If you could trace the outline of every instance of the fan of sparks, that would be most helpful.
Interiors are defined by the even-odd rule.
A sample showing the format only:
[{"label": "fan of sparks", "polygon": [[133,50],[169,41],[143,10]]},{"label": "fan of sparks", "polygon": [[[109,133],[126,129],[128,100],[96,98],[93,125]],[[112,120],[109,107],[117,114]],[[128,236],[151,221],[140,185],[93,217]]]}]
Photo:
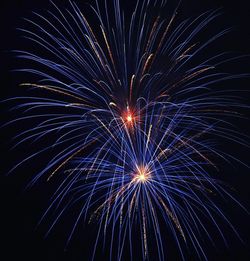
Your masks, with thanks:
[{"label": "fan of sparks", "polygon": [[[60,175],[61,181],[43,218],[47,217],[52,210],[57,213],[49,229],[49,233],[70,208],[76,204],[79,208],[69,238],[69,242],[81,222],[97,224],[97,238],[93,248],[93,261],[98,246],[103,242],[105,249],[109,248],[111,259],[123,260],[125,248],[130,249],[131,261],[139,250],[134,248],[140,242],[142,260],[149,260],[153,248],[157,250],[159,260],[166,260],[167,250],[162,236],[167,233],[171,233],[182,258],[185,259],[184,246],[192,246],[200,258],[207,258],[199,237],[211,238],[204,222],[204,215],[217,230],[219,235],[224,239],[223,233],[217,223],[217,218],[227,223],[234,229],[229,221],[213,200],[215,194],[231,197],[221,184],[209,175],[208,171],[217,169],[213,162],[214,158],[228,159],[229,155],[216,149],[214,141],[222,138],[239,143],[244,143],[241,137],[224,118],[241,117],[236,108],[243,107],[232,93],[223,91],[216,87],[219,82],[243,76],[220,73],[217,68],[231,57],[223,53],[217,53],[212,57],[207,57],[205,51],[213,41],[225,34],[228,30],[218,32],[202,43],[199,39],[199,35],[218,15],[217,11],[207,12],[193,19],[179,21],[177,8],[171,11],[166,1],[144,0],[136,0],[132,12],[124,12],[119,0],[110,1],[104,0],[80,9],[73,1],[68,10],[60,10],[54,3],[52,10],[43,15],[35,13],[35,18],[31,20],[26,19],[31,29],[24,28],[20,29],[40,52],[26,51],[17,51],[19,57],[32,66],[21,70],[32,74],[35,82],[21,84],[21,88],[32,87],[30,96],[14,98],[20,102],[15,108],[23,111],[25,115],[14,121],[31,122],[36,119],[33,127],[22,132],[17,137],[17,144],[35,141],[39,150],[18,164],[15,168],[34,157],[50,155],[47,165],[31,181],[31,186],[45,177],[48,182]],[[46,147],[41,141],[47,138]]]}]

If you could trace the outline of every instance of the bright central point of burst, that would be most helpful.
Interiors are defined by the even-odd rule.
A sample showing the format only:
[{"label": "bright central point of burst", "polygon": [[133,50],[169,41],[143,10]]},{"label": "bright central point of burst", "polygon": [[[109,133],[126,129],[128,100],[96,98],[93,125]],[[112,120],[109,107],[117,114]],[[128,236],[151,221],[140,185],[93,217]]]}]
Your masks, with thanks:
[{"label": "bright central point of burst", "polygon": [[133,109],[132,111],[128,106],[127,109],[123,111],[122,116],[122,118],[125,123],[126,124],[128,125],[126,126],[130,126],[134,125],[132,124],[135,120]]},{"label": "bright central point of burst", "polygon": [[132,116],[130,115],[127,116],[127,121],[130,122],[132,122]]},{"label": "bright central point of burst", "polygon": [[143,167],[138,167],[137,172],[134,178],[134,181],[140,182],[144,183],[148,181],[150,177],[150,175],[147,169]]},{"label": "bright central point of burst", "polygon": [[141,182],[144,182],[146,179],[146,177],[144,173],[143,173],[139,175],[138,178]]}]

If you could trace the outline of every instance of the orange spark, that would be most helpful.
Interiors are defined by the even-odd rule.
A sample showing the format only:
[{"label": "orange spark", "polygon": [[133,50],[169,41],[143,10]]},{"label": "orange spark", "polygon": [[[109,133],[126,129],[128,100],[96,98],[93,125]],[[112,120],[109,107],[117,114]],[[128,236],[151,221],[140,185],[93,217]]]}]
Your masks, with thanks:
[{"label": "orange spark", "polygon": [[122,118],[122,119],[125,125],[126,123],[127,127],[131,126],[135,121],[135,117],[133,113],[131,111],[129,107],[128,107],[126,111],[123,113]]},{"label": "orange spark", "polygon": [[132,122],[133,118],[132,119],[132,115],[129,114],[127,117],[127,122]]}]

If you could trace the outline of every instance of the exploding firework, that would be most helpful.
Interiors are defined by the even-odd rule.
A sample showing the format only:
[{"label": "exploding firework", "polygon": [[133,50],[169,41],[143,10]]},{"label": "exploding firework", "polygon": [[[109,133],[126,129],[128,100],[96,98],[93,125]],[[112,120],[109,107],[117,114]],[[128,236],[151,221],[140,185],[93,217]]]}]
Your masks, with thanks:
[{"label": "exploding firework", "polygon": [[20,97],[13,99],[24,101],[15,108],[22,109],[29,114],[13,121],[39,120],[39,124],[17,135],[18,144],[33,140],[38,141],[44,137],[51,137],[51,144],[44,147],[18,164],[14,169],[24,162],[47,152],[55,153],[44,169],[31,180],[31,186],[44,177],[49,181],[59,173],[63,173],[65,177],[55,194],[50,205],[43,218],[47,216],[52,209],[56,209],[57,215],[49,230],[53,228],[65,212],[65,200],[67,208],[80,202],[80,206],[69,241],[82,218],[89,223],[96,222],[99,227],[93,253],[94,260],[97,245],[101,238],[106,238],[109,230],[111,235],[110,254],[114,259],[121,260],[124,253],[124,246],[128,244],[133,259],[133,231],[139,230],[141,241],[141,255],[143,260],[150,259],[150,247],[157,247],[159,260],[165,260],[166,256],[162,236],[164,229],[161,224],[171,231],[183,260],[185,256],[181,247],[186,244],[192,245],[199,257],[207,258],[199,239],[202,231],[210,238],[208,230],[202,222],[201,214],[207,216],[223,238],[223,234],[216,222],[216,217],[220,217],[234,229],[230,222],[212,199],[214,192],[232,198],[219,182],[208,175],[209,166],[216,167],[210,157],[220,157],[226,160],[228,155],[216,149],[210,137],[221,137],[243,144],[243,139],[221,118],[225,116],[241,117],[235,110],[242,106],[232,94],[211,88],[218,82],[243,76],[223,74],[217,71],[218,66],[229,59],[220,54],[200,60],[196,57],[212,42],[225,34],[227,30],[218,33],[202,44],[196,41],[200,31],[218,16],[218,12],[207,12],[194,19],[188,19],[176,24],[177,8],[169,18],[162,14],[166,7],[165,1],[137,0],[132,15],[128,16],[123,13],[119,0],[114,0],[112,7],[108,1],[90,7],[96,19],[94,28],[75,3],[71,3],[71,9],[64,12],[54,5],[55,12],[48,12],[47,16],[35,15],[40,22],[27,20],[35,29],[31,31],[27,29],[19,29],[43,51],[41,55],[26,51],[17,51],[19,57],[31,62],[33,69],[27,68],[20,70],[33,74],[38,80],[34,83],[22,83],[21,87],[31,87],[38,91],[39,96]]}]

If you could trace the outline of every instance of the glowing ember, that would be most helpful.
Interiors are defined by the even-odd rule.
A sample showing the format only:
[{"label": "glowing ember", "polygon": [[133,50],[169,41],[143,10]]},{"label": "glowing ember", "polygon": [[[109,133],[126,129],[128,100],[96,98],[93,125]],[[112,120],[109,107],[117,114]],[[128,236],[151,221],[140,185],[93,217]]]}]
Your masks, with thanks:
[{"label": "glowing ember", "polygon": [[128,115],[127,117],[127,121],[130,122],[132,122],[133,119],[131,115]]},{"label": "glowing ember", "polygon": [[144,183],[148,181],[150,177],[150,174],[148,170],[144,167],[138,167],[137,172],[134,178],[135,183],[136,182],[140,182]]}]

